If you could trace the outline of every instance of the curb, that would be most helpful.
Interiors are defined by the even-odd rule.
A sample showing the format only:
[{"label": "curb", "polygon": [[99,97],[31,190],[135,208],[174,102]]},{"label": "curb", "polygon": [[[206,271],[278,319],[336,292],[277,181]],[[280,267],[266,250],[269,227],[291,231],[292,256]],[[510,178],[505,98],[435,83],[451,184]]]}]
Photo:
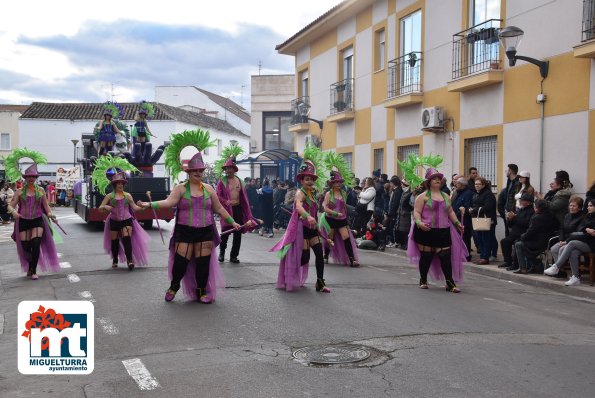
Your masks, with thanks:
[{"label": "curb", "polygon": [[[537,274],[529,274],[525,275],[513,273],[496,267],[503,262],[493,263],[489,265],[479,265],[469,262],[465,262],[465,272],[470,272],[502,280],[514,282],[525,285],[537,287],[574,297],[593,300],[595,301],[595,286],[590,286],[587,281],[583,278],[579,286],[568,287],[564,285],[565,279],[558,278]],[[387,251],[385,252],[376,252],[395,257],[401,258],[407,261],[408,257],[403,253],[392,253]]]}]

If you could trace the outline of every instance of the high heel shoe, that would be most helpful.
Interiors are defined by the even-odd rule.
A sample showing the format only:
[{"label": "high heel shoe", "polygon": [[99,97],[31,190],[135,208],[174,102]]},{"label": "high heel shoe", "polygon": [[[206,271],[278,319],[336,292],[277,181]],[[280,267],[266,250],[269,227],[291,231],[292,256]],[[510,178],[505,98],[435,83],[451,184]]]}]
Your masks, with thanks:
[{"label": "high heel shoe", "polygon": [[419,285],[420,289],[427,289],[429,288],[427,282],[422,279],[420,279]]},{"label": "high heel shoe", "polygon": [[356,258],[350,258],[350,266],[353,267],[359,267],[360,265],[360,263],[356,260],[354,259]]},{"label": "high heel shoe", "polygon": [[129,264],[128,262],[128,267],[129,271],[131,271],[135,268],[135,264],[131,262]]},{"label": "high heel shoe", "polygon": [[180,287],[180,284],[175,285],[172,283],[170,287],[166,292],[165,297],[165,301],[170,302],[174,299],[176,294]]},{"label": "high heel shoe", "polygon": [[204,304],[211,304],[213,301],[212,297],[208,295],[205,288],[198,288],[197,287],[196,292],[198,299],[198,301]]},{"label": "high heel shoe", "polygon": [[446,291],[448,291],[454,293],[460,293],[461,291],[456,285],[453,281],[446,280]]},{"label": "high heel shoe", "polygon": [[324,293],[329,293],[331,292],[330,288],[327,287],[324,280],[319,278],[316,283],[316,291]]}]

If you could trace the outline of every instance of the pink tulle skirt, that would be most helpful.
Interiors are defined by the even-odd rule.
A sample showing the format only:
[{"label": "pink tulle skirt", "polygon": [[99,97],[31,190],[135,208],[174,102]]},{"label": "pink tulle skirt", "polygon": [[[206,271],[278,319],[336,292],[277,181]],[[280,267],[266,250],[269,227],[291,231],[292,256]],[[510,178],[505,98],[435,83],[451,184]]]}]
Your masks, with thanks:
[{"label": "pink tulle skirt", "polygon": [[[45,215],[42,216],[44,227],[44,232],[41,240],[40,253],[37,269],[46,272],[59,272],[60,270],[59,260],[55,243],[52,237],[52,233],[59,233],[50,228],[48,220]],[[16,242],[19,259],[23,272],[28,272],[30,259],[28,254],[25,253],[22,247],[19,230],[18,221],[14,222],[14,232],[12,238]]]},{"label": "pink tulle skirt", "polygon": [[[146,267],[148,264],[148,241],[151,239],[147,232],[143,229],[136,219],[132,218],[132,232],[131,236],[132,252],[132,260],[137,267]],[[111,234],[110,225],[111,214],[105,219],[103,246],[105,253],[111,256]],[[126,259],[122,241],[120,238],[119,261],[126,263]]]}]

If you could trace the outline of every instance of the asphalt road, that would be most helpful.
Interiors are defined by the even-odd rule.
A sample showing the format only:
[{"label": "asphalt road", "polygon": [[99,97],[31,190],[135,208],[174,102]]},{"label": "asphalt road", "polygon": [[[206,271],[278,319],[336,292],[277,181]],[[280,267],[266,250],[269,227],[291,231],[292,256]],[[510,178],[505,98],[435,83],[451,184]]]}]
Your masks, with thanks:
[{"label": "asphalt road", "polygon": [[[13,242],[0,241],[0,397],[54,396],[59,397],[162,397],[166,396],[251,397],[589,397],[595,396],[595,331],[594,302],[535,287],[467,272],[461,295],[447,293],[439,282],[426,291],[418,289],[418,273],[399,253],[362,252],[362,268],[356,269],[330,264],[324,274],[332,294],[321,294],[314,290],[315,273],[312,265],[307,287],[291,294],[274,288],[278,266],[276,255],[267,251],[281,235],[269,240],[254,234],[245,235],[239,264],[223,264],[227,287],[224,293],[212,306],[187,301],[180,293],[173,303],[164,303],[163,296],[168,284],[166,269],[167,252],[156,230],[152,229],[151,267],[130,272],[123,267],[112,271],[110,258],[101,250],[101,232],[84,224],[66,208],[56,211],[69,235],[59,247],[64,272],[40,276],[38,281],[29,281],[20,273]],[[17,369],[17,305],[22,300],[80,300],[84,298],[95,303],[95,371],[89,376],[24,376]],[[291,358],[298,348],[331,346],[349,343],[369,350],[369,359],[349,365],[311,366]]]}]

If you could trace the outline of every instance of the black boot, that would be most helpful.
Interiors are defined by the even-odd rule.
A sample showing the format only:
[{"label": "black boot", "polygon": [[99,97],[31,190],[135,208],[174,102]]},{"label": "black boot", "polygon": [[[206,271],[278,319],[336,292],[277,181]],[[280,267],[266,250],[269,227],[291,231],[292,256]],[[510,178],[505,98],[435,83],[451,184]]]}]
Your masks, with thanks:
[{"label": "black boot", "polygon": [[225,255],[225,251],[224,250],[220,250],[220,252],[218,258],[218,262],[224,262]]},{"label": "black boot", "polygon": [[452,280],[446,280],[446,291],[448,291],[454,293],[460,293],[461,291]]},{"label": "black boot", "polygon": [[327,287],[324,279],[318,278],[316,284],[316,291],[324,293],[329,293],[331,292],[330,288]]}]

